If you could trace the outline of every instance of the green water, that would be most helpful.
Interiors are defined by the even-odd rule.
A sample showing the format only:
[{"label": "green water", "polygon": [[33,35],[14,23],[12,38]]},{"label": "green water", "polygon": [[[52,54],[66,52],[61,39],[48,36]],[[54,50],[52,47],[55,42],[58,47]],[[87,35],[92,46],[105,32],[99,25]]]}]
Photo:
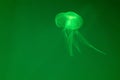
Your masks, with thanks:
[{"label": "green water", "polygon": [[[119,4],[117,0],[113,0],[109,1],[109,0],[96,1],[92,0],[93,1],[87,0],[58,0],[60,1],[54,0],[1,0],[0,3],[0,80],[120,80],[119,71],[120,73],[120,61],[119,63],[120,57],[120,51],[119,46],[120,42],[120,17]],[[58,28],[55,23],[55,17],[59,12],[63,12],[65,11],[74,11],[81,15],[84,19],[84,23],[79,32],[92,44],[101,50],[107,53],[107,55],[100,54],[92,49],[78,42],[79,46],[81,50],[81,54],[74,50],[75,56],[70,56],[67,50],[66,45],[65,39],[61,29]]]}]

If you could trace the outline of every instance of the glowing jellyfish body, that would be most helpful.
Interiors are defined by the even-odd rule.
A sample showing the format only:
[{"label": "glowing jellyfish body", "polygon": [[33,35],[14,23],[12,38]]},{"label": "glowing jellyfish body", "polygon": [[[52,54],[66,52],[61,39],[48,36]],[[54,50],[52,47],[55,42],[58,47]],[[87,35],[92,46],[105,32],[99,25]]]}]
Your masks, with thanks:
[{"label": "glowing jellyfish body", "polygon": [[57,14],[55,18],[55,22],[57,26],[57,27],[62,28],[66,38],[68,46],[68,49],[71,57],[72,56],[74,55],[73,52],[73,47],[75,47],[79,53],[80,51],[79,44],[75,44],[75,42],[79,41],[75,39],[74,36],[77,36],[82,42],[83,43],[92,48],[100,53],[106,54],[104,52],[98,49],[89,43],[82,35],[78,30],[78,29],[82,27],[83,21],[82,17],[76,13],[71,11],[67,12],[63,12],[58,14],[58,16]]}]

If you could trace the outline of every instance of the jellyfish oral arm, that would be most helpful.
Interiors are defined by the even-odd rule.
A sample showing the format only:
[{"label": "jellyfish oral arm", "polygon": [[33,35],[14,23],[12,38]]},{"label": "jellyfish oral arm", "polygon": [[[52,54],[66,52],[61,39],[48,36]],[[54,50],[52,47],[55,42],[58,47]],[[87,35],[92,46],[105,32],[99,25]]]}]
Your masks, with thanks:
[{"label": "jellyfish oral arm", "polygon": [[74,41],[73,37],[74,35],[73,31],[70,32],[66,30],[64,31],[66,40],[68,47],[67,45],[68,51],[70,56],[74,56],[73,51],[73,39]]}]

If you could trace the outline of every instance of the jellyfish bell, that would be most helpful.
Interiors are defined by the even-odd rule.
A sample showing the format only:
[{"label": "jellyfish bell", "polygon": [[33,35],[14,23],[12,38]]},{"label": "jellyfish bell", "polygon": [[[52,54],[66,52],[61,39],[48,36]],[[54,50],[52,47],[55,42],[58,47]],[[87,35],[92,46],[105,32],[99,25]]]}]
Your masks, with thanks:
[{"label": "jellyfish bell", "polygon": [[80,28],[81,26],[82,28],[83,20],[81,16],[80,17],[77,13],[70,11],[72,12],[67,12],[65,13],[66,19],[66,24],[65,28],[68,29],[75,30]]},{"label": "jellyfish bell", "polygon": [[62,28],[65,30],[75,30],[79,29],[82,25],[83,24],[83,20],[81,16],[80,17],[77,13],[70,11],[68,12],[64,12],[60,13],[57,15],[56,16],[55,20],[57,27]]}]

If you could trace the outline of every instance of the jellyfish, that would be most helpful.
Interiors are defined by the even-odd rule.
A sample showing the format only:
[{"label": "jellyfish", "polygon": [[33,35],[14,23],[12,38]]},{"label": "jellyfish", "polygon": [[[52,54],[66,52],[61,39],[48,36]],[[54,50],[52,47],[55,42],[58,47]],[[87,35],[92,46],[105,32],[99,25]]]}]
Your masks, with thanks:
[{"label": "jellyfish", "polygon": [[[79,41],[80,41],[91,48],[100,53],[105,54],[106,54],[106,53],[100,50],[88,42],[87,39],[85,39],[83,35],[79,32],[79,29],[82,27],[83,23],[83,18],[79,15],[76,13],[72,11],[67,11],[69,12],[62,12],[57,14],[55,18],[55,21],[56,25],[58,28],[62,28],[63,33],[64,33],[67,44],[68,49],[69,53],[70,56],[74,56],[73,46],[80,54],[81,52],[81,48],[80,50],[79,44],[75,43]],[[77,40],[75,37],[75,36],[78,38]]]}]

